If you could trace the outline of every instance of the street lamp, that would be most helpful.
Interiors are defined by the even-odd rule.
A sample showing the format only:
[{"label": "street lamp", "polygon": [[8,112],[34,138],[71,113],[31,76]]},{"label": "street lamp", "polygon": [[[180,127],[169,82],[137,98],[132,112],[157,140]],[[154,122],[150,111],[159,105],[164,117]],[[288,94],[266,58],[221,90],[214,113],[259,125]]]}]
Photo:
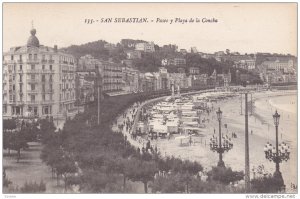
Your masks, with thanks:
[{"label": "street lamp", "polygon": [[282,186],[283,190],[285,187],[281,172],[280,173],[279,165],[281,162],[289,160],[290,151],[290,147],[284,142],[283,142],[280,144],[278,144],[278,128],[279,124],[280,116],[276,110],[275,114],[273,115],[274,123],[276,130],[276,144],[277,145],[273,146],[268,141],[264,148],[265,156],[265,158],[269,160],[274,162],[276,166],[276,169],[273,176],[278,182],[280,189],[279,187],[280,190]]},{"label": "street lamp", "polygon": [[222,159],[222,154],[226,151],[228,151],[232,149],[233,145],[230,138],[227,137],[229,136],[223,137],[225,136],[221,136],[221,126],[222,112],[219,107],[217,113],[217,118],[219,122],[219,136],[218,138],[213,135],[213,136],[210,140],[210,148],[213,152],[217,151],[215,152],[219,153],[219,161],[217,166],[220,167],[225,167],[224,161]]}]

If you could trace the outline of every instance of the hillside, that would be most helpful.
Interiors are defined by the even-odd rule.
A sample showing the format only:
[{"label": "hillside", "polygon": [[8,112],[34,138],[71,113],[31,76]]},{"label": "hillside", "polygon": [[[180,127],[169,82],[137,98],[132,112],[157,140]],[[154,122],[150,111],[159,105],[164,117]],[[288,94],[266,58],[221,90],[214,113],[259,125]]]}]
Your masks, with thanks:
[{"label": "hillside", "polygon": [[[212,58],[208,59],[202,58],[199,54],[187,53],[186,55],[182,55],[181,53],[173,51],[166,51],[162,48],[156,45],[155,47],[156,51],[152,53],[142,53],[140,59],[133,59],[133,66],[142,72],[156,72],[161,65],[161,60],[165,58],[176,57],[186,58],[186,66],[167,66],[168,72],[178,72],[178,68],[184,68],[186,73],[189,73],[188,67],[195,67],[200,69],[200,73],[205,74],[211,75],[215,69],[218,73],[228,73],[230,68],[233,82],[235,82],[235,77],[236,69],[232,67],[234,63],[229,61],[223,62],[219,62]],[[107,60],[111,58],[113,62],[119,63],[126,58],[126,50],[130,50],[134,49],[134,45],[139,42],[146,42],[142,40],[122,39],[121,42],[111,46],[109,45],[105,47],[105,44],[110,44],[104,40],[100,40],[80,45],[73,45],[63,49],[65,51],[73,55],[78,59],[82,56],[89,54],[98,59]],[[258,75],[249,72],[245,70],[240,70],[241,75],[242,74],[246,73],[254,77],[251,79],[259,80]]]}]

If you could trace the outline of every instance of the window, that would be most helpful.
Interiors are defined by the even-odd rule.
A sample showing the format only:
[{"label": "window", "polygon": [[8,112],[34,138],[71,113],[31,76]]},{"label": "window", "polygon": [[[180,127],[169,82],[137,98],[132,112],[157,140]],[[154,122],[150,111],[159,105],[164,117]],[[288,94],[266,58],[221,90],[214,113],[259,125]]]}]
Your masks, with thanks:
[{"label": "window", "polygon": [[52,70],[52,65],[51,66],[50,64],[49,69]]},{"label": "window", "polygon": [[21,93],[22,91],[22,83],[19,84],[20,89],[19,89]]},{"label": "window", "polygon": [[14,65],[13,68],[14,71],[16,71],[16,65]]},{"label": "window", "polygon": [[34,60],[37,60],[37,54],[34,54]]},{"label": "window", "polygon": [[22,55],[19,55],[19,58],[21,62],[22,60]]},{"label": "window", "polygon": [[42,75],[42,82],[45,82],[45,75]]},{"label": "window", "polygon": [[51,85],[50,83],[49,88],[52,92],[52,84]]},{"label": "window", "polygon": [[22,70],[22,65],[20,65],[20,70]]},{"label": "window", "polygon": [[49,81],[52,82],[52,75],[49,76]]},{"label": "window", "polygon": [[18,81],[22,82],[22,74],[20,74],[19,77],[20,80]]},{"label": "window", "polygon": [[45,101],[45,94],[42,95],[42,100]]},{"label": "window", "polygon": [[33,74],[31,74],[31,79],[34,80],[35,80],[35,75]]},{"label": "window", "polygon": [[3,105],[3,112],[6,113],[7,113],[7,106],[5,105]]},{"label": "window", "polygon": [[52,102],[53,98],[53,94],[50,94],[50,99]]},{"label": "window", "polygon": [[29,60],[33,59],[32,58],[32,54],[29,54]]},{"label": "window", "polygon": [[38,107],[34,107],[34,115],[37,116],[38,114]]},{"label": "window", "polygon": [[42,70],[45,70],[45,65],[42,65]]},{"label": "window", "polygon": [[31,102],[34,102],[35,100],[35,95],[31,95],[30,98],[31,98]]},{"label": "window", "polygon": [[49,55],[49,60],[52,60],[52,55]]},{"label": "window", "polygon": [[42,84],[42,91],[45,92],[45,84]]},{"label": "window", "polygon": [[12,54],[11,56],[11,60],[14,60],[14,56]]},{"label": "window", "polygon": [[42,55],[42,60],[45,60],[45,55]]},{"label": "window", "polygon": [[15,85],[13,85],[12,89],[13,87],[13,91],[15,91]]},{"label": "window", "polygon": [[31,65],[31,70],[35,70],[35,65]]},{"label": "window", "polygon": [[31,84],[31,90],[34,91],[35,89],[35,85],[33,84]]}]

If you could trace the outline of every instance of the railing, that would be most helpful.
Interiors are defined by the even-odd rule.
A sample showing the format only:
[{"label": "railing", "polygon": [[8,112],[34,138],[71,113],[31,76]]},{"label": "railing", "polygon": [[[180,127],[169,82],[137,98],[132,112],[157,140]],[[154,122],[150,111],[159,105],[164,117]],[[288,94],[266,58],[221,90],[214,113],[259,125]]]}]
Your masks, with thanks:
[{"label": "railing", "polygon": [[30,105],[35,104],[39,104],[39,102],[37,101],[27,101],[26,104],[32,104]]},{"label": "railing", "polygon": [[44,105],[47,104],[54,104],[54,100],[44,100],[40,102],[40,103]]},{"label": "railing", "polygon": [[43,59],[40,61],[43,63],[47,63],[47,60]]},{"label": "railing", "polygon": [[16,63],[15,60],[6,60],[2,62],[5,64],[11,64]]},{"label": "railing", "polygon": [[34,69],[31,69],[27,70],[27,73],[39,73],[41,71]]},{"label": "railing", "polygon": [[29,64],[38,64],[39,62],[39,60],[37,59],[27,59],[26,63],[27,62]]},{"label": "railing", "polygon": [[32,83],[36,83],[41,82],[37,79],[27,79],[27,82]]},{"label": "railing", "polygon": [[27,90],[27,93],[38,93],[40,91],[38,90]]},{"label": "railing", "polygon": [[54,60],[48,60],[49,65],[50,64],[53,64],[54,62]]},{"label": "railing", "polygon": [[55,91],[52,89],[48,89],[44,91],[47,93],[53,93]]},{"label": "railing", "polygon": [[23,63],[23,60],[18,60],[17,62],[19,63]]},{"label": "railing", "polygon": [[44,69],[39,71],[41,72],[39,73],[44,73],[42,74],[49,73],[54,73],[54,70],[48,70]]}]

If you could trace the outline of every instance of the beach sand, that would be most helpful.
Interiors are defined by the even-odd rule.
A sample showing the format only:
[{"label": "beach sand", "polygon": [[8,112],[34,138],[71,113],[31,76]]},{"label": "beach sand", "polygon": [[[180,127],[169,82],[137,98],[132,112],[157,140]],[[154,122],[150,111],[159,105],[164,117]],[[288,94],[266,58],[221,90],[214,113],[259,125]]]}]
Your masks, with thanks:
[{"label": "beach sand", "polygon": [[[265,169],[269,174],[275,172],[275,164],[266,160],[263,148],[268,141],[275,145],[275,129],[272,116],[275,112],[275,109],[278,109],[278,113],[281,115],[279,127],[279,142],[283,141],[289,144],[291,148],[290,160],[279,165],[284,179],[287,191],[290,193],[296,191],[290,189],[291,182],[297,185],[297,117],[296,113],[297,107],[297,103],[293,103],[296,98],[296,92],[291,92],[273,91],[275,92],[254,93],[252,97],[254,101],[253,115],[250,115],[250,108],[249,111],[249,132],[250,166],[251,180],[254,176],[253,167],[257,167],[263,164]],[[233,149],[223,155],[223,159],[226,166],[238,171],[244,170],[245,166],[245,138],[244,134],[245,130],[245,116],[241,114],[241,105],[240,96],[217,102],[213,104],[215,110],[209,115],[203,115],[202,118],[209,118],[210,122],[206,124],[206,128],[202,128],[201,136],[197,137],[193,137],[193,145],[180,146],[180,140],[171,139],[169,140],[165,139],[158,140],[152,144],[156,143],[162,155],[175,156],[183,159],[196,160],[209,170],[212,166],[216,166],[218,161],[218,154],[209,150],[209,140],[212,136],[215,129],[218,134],[218,124],[216,118],[216,111],[219,106],[223,112],[222,121],[222,133],[227,134],[230,138],[233,131],[237,134],[237,138],[233,138]],[[282,101],[283,99],[288,100],[292,103],[285,106],[286,103],[279,104],[278,101]],[[243,108],[242,112],[244,113],[244,96],[243,99]],[[223,126],[227,123],[227,129]],[[249,95],[248,102],[251,99]],[[187,140],[182,142],[189,142]]]}]

